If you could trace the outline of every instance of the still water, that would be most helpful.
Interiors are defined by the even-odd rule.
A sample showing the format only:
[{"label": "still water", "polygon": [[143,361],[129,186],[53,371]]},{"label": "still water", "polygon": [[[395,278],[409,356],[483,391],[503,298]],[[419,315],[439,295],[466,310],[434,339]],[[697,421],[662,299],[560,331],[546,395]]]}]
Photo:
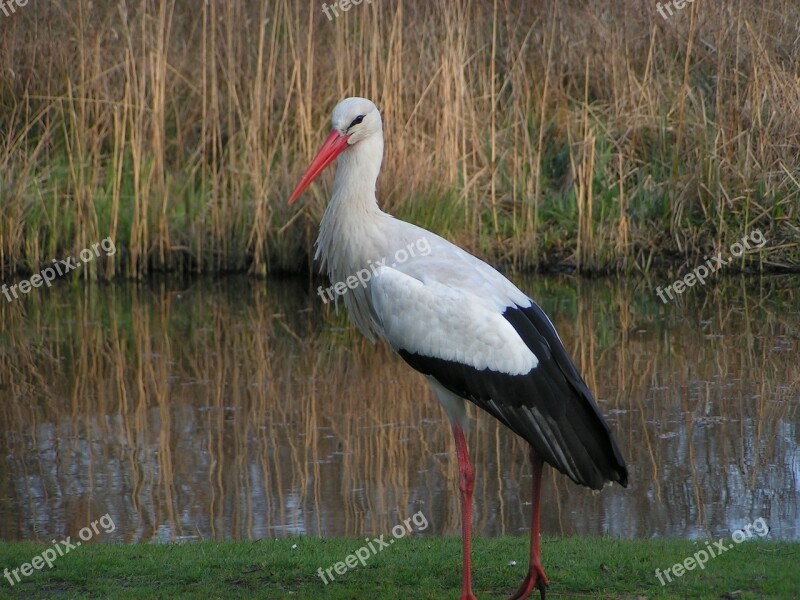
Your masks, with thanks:
[{"label": "still water", "polygon": [[[422,511],[430,524],[425,534],[458,534],[459,512],[454,446],[445,417],[424,380],[381,345],[371,346],[330,307],[322,304],[308,280],[227,278],[180,283],[63,285],[33,291],[23,300],[9,303],[0,297],[0,540],[49,540],[71,535],[108,512],[117,528],[95,540],[131,542],[276,538],[293,535],[362,536],[383,534],[411,514]],[[549,313],[609,421],[628,464],[630,485],[592,494],[548,468],[544,479],[542,524],[545,535],[604,534],[626,538],[723,536],[761,517],[770,525],[772,538],[800,540],[800,410],[800,276],[729,279],[686,291],[675,304],[663,305],[653,290],[666,282],[531,277],[515,278]],[[480,535],[528,533],[530,471],[523,443],[489,417],[479,413],[468,438],[476,468],[475,531]]]}]

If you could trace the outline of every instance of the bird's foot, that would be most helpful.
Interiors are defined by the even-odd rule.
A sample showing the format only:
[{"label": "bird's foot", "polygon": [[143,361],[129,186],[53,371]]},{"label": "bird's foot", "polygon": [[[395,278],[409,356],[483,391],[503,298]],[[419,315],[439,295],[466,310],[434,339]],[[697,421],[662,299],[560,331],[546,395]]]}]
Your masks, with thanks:
[{"label": "bird's foot", "polygon": [[541,596],[541,600],[545,600],[546,589],[548,585],[548,581],[541,564],[532,564],[527,575],[519,588],[509,600],[523,600],[529,597],[534,588],[538,589]]},{"label": "bird's foot", "polygon": [[468,593],[463,593],[460,598],[460,600],[477,600],[476,596],[470,592]]}]

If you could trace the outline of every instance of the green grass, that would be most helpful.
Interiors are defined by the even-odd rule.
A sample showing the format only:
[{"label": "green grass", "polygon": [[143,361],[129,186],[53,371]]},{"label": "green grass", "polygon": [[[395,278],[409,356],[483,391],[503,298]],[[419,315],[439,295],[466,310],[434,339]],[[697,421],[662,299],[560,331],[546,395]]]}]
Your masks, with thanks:
[{"label": "green grass", "polygon": [[[84,545],[55,560],[52,570],[45,567],[11,587],[5,578],[0,579],[0,598],[290,598],[305,599],[402,598],[425,599],[458,598],[460,586],[460,539],[419,537],[402,539],[325,585],[316,573],[318,568],[328,569],[365,544],[361,539],[323,539],[304,537],[284,540],[248,542],[209,542],[172,545]],[[655,575],[656,568],[665,569],[705,547],[705,542],[678,540],[628,540],[577,538],[543,538],[543,562],[551,584],[548,598],[795,598],[800,591],[800,576],[797,571],[800,544],[785,542],[744,542],[708,562],[703,570],[694,569],[662,587]],[[506,598],[514,591],[526,572],[528,540],[523,537],[476,538],[473,551],[474,591],[479,598]],[[34,543],[0,543],[0,568],[18,568],[48,547]]]}]

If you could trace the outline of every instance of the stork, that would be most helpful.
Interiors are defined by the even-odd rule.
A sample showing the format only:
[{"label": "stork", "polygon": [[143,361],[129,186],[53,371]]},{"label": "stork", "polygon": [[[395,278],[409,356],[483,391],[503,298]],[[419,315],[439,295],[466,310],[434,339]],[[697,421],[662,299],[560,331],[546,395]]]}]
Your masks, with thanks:
[{"label": "stork", "polygon": [[321,222],[314,258],[321,261],[337,293],[341,292],[351,320],[371,342],[380,337],[413,368],[424,374],[448,417],[454,435],[459,473],[463,563],[461,600],[474,600],[471,578],[471,513],[474,474],[464,433],[467,423],[466,401],[488,412],[529,444],[532,467],[532,510],[529,571],[511,600],[527,598],[536,587],[544,600],[548,581],[540,560],[539,512],[543,463],[548,463],[577,483],[596,490],[613,481],[627,487],[627,470],[620,451],[587,386],[566,351],[551,321],[537,304],[494,268],[438,235],[380,211],[375,192],[383,154],[382,116],[368,98],[350,97],[337,104],[332,115],[332,130],[290,197],[289,204],[294,203],[322,171],[338,156],[332,196]]}]

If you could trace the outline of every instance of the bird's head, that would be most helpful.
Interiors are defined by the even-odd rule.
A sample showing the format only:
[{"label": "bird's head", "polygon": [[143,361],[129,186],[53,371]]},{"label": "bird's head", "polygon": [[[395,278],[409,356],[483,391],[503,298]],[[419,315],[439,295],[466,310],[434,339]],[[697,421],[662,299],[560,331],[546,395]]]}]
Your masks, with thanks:
[{"label": "bird's head", "polygon": [[332,115],[332,130],[291,195],[288,204],[294,203],[320,173],[343,152],[352,146],[374,135],[382,133],[382,122],[380,114],[375,104],[366,98],[356,97],[350,97],[340,102],[334,109]]}]

